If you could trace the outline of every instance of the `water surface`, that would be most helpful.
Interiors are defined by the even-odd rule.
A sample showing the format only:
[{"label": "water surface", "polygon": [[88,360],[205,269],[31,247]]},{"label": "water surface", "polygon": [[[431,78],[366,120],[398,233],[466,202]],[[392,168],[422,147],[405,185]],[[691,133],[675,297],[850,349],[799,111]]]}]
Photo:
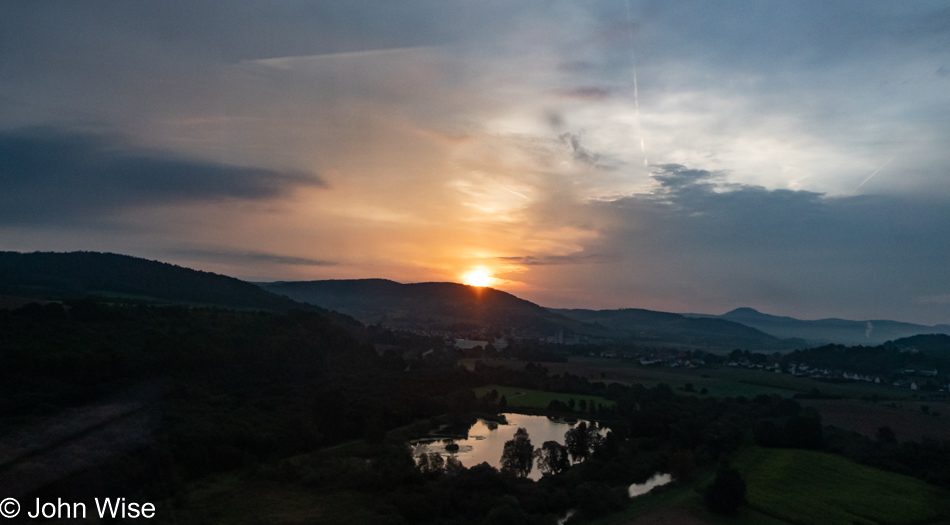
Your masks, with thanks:
[{"label": "water surface", "polygon": [[628,489],[629,497],[633,498],[650,492],[653,488],[667,484],[671,482],[672,478],[670,474],[656,473],[644,483],[630,485]]},{"label": "water surface", "polygon": [[[470,467],[485,462],[496,468],[501,468],[501,459],[505,442],[512,439],[518,428],[525,428],[535,449],[540,448],[545,441],[555,441],[563,445],[565,443],[564,434],[580,422],[570,423],[545,417],[512,413],[504,413],[509,424],[505,425],[478,420],[470,429],[468,438],[461,440],[417,440],[411,443],[414,457],[424,453],[438,452],[444,457],[453,456],[459,459],[463,466]],[[540,479],[542,474],[535,465],[528,477],[534,480]],[[451,442],[460,446],[458,452],[449,452],[445,450],[445,445]]]}]

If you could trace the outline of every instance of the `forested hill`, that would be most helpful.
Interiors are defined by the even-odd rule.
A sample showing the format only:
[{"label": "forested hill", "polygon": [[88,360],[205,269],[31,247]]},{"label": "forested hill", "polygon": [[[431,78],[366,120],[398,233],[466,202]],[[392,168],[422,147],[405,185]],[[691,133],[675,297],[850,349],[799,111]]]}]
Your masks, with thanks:
[{"label": "forested hill", "polygon": [[883,346],[891,348],[895,348],[907,352],[920,352],[940,355],[946,358],[950,359],[950,335],[942,334],[923,334],[886,342]]},{"label": "forested hill", "polygon": [[92,295],[120,295],[171,302],[278,311],[285,311],[292,308],[303,308],[322,311],[266,291],[252,284],[235,278],[126,255],[92,252],[53,253],[49,252],[20,253],[14,252],[0,252],[0,294],[23,296],[44,299],[74,299]]},{"label": "forested hill", "polygon": [[788,350],[802,347],[801,341],[782,340],[758,330],[738,323],[720,319],[687,317],[679,314],[637,309],[597,310],[571,309],[551,309],[555,312],[585,322],[594,323],[630,334],[639,339],[664,341],[718,348],[749,348],[761,351]]},{"label": "forested hill", "polygon": [[577,333],[604,335],[606,331],[551,312],[536,304],[499,290],[445,282],[404,284],[384,279],[363,279],[359,280],[329,280],[319,281],[259,283],[265,289],[297,300],[311,302],[351,315],[366,323],[381,323],[393,326],[424,326],[430,328],[455,328],[467,326],[490,327],[547,335],[559,329],[569,329]]}]

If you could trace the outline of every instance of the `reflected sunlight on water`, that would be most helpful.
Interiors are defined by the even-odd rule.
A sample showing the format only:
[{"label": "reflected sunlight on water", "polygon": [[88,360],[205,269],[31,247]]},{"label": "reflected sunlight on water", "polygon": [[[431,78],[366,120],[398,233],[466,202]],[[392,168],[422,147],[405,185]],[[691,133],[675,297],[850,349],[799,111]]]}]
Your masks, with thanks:
[{"label": "reflected sunlight on water", "polygon": [[655,474],[645,482],[640,484],[631,484],[628,490],[629,497],[633,498],[650,492],[653,488],[667,484],[672,481],[672,477],[670,474],[658,473]]},{"label": "reflected sunlight on water", "polygon": [[[528,432],[532,445],[537,449],[546,441],[556,441],[563,445],[565,441],[564,434],[580,422],[569,423],[559,420],[554,420],[544,416],[537,416],[512,413],[504,413],[508,425],[491,425],[483,420],[479,420],[470,428],[468,439],[458,440],[416,440],[411,442],[414,456],[436,452],[444,456],[455,456],[467,468],[485,462],[496,468],[500,468],[505,442],[512,439],[518,428],[525,428]],[[542,473],[535,467],[527,477],[534,480],[541,479]],[[446,452],[445,445],[453,442],[459,446],[459,450],[455,452]]]}]

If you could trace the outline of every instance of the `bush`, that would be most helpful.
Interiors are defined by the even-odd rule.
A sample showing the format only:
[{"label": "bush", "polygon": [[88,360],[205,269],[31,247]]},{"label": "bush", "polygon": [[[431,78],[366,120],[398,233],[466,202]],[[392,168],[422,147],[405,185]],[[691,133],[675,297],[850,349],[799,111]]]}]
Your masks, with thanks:
[{"label": "bush", "polygon": [[707,487],[705,493],[705,502],[708,509],[713,512],[725,515],[731,515],[735,514],[739,506],[745,503],[746,485],[740,474],[736,470],[726,467],[719,470],[712,484]]}]

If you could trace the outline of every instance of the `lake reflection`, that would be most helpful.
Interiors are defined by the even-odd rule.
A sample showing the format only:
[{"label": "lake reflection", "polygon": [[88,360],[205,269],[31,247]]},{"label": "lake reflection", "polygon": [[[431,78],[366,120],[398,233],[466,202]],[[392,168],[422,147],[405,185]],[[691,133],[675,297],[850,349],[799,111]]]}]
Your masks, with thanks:
[{"label": "lake reflection", "polygon": [[[470,428],[468,440],[438,440],[431,442],[416,441],[412,443],[414,456],[424,453],[437,452],[444,457],[455,456],[466,468],[485,462],[500,470],[505,441],[511,440],[519,427],[527,429],[533,447],[537,449],[546,441],[555,441],[563,445],[565,433],[580,422],[568,423],[543,416],[537,416],[512,413],[504,413],[509,424],[490,428],[489,424],[480,419]],[[459,445],[459,450],[453,453],[446,451],[444,446],[451,441]],[[535,465],[528,477],[534,480],[540,479],[542,474]]]},{"label": "lake reflection", "polygon": [[658,473],[643,483],[630,485],[628,491],[629,497],[633,498],[650,492],[653,488],[667,484],[671,482],[672,478],[670,474]]}]

